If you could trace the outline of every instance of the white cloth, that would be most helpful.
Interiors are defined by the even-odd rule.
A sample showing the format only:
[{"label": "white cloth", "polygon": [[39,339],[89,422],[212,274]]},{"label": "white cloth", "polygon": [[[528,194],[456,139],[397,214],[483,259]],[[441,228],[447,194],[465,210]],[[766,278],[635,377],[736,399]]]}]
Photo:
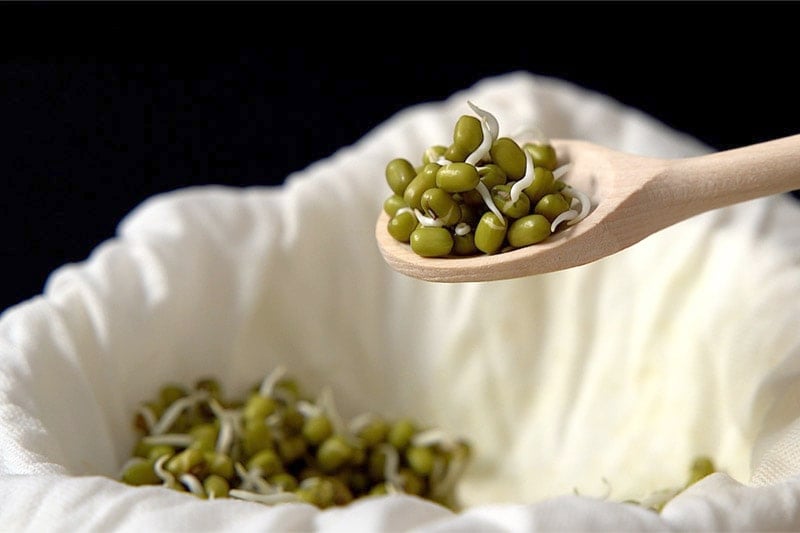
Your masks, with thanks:
[{"label": "white cloth", "polygon": [[[553,137],[582,138],[633,153],[665,157],[697,156],[708,148],[635,110],[563,81],[517,72],[484,80],[442,102],[420,104],[397,114],[354,144],[293,175],[279,188],[200,187],[163,194],[147,201],[124,220],[116,237],[100,245],[86,262],[62,267],[51,276],[43,295],[9,309],[0,319],[0,530],[19,531],[312,531],[789,530],[800,527],[800,208],[787,196],[764,198],[701,215],[667,229],[610,258],[565,272],[485,284],[432,284],[402,276],[385,266],[374,241],[374,222],[389,191],[382,170],[394,156],[417,160],[428,145],[447,143],[458,115],[469,113],[467,99],[498,116],[502,136],[534,123]],[[232,395],[242,392],[280,364],[312,391],[329,384],[345,417],[373,409],[391,416],[410,415],[472,441],[476,455],[460,486],[465,509],[457,514],[427,501],[400,495],[370,499],[324,512],[300,503],[272,507],[232,500],[206,501],[158,487],[132,488],[113,480],[136,440],[130,424],[134,407],[168,380],[189,383],[202,376],[217,376]],[[692,458],[709,454],[721,470],[672,500],[660,515],[624,501],[683,484]]]}]

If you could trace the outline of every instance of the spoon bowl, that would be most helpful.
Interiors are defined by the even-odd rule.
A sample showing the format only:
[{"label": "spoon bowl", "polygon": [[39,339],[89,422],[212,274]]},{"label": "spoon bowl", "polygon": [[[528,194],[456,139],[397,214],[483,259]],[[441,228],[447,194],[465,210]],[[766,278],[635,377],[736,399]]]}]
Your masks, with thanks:
[{"label": "spoon bowl", "polygon": [[552,140],[560,161],[571,164],[564,181],[587,194],[592,202],[591,212],[583,220],[571,226],[563,225],[545,241],[522,248],[486,255],[428,258],[417,255],[408,244],[397,241],[387,232],[388,216],[384,211],[379,215],[375,229],[377,244],[386,262],[395,270],[411,277],[436,282],[460,282],[493,281],[547,273],[580,266],[619,252],[664,228],[703,212],[759,197],[800,189],[800,134],[779,139],[697,157],[670,160],[627,154],[581,140]]}]

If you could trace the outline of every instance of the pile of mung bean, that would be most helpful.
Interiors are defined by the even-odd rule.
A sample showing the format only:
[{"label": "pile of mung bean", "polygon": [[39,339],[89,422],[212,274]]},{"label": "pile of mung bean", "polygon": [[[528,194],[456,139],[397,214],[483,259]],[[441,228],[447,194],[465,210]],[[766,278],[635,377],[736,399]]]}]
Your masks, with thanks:
[{"label": "pile of mung bean", "polygon": [[560,166],[554,147],[540,132],[535,135],[536,140],[520,144],[511,137],[499,137],[499,124],[492,114],[468,102],[478,117],[463,114],[454,125],[452,144],[430,146],[422,155],[421,164],[416,166],[406,158],[395,158],[386,165],[385,176],[392,193],[384,202],[383,209],[389,215],[388,232],[398,241],[409,244],[413,251],[422,257],[468,256],[483,254],[493,254],[542,242],[565,225],[575,224],[587,215],[591,207],[589,197],[559,179],[569,170],[567,165]]},{"label": "pile of mung bean", "polygon": [[306,502],[322,508],[346,504],[361,497],[391,493],[413,494],[457,510],[457,484],[469,460],[470,448],[466,440],[453,438],[434,428],[423,428],[411,417],[392,419],[368,412],[345,421],[336,410],[330,389],[326,389],[313,401],[302,391],[296,380],[288,377],[280,366],[255,385],[243,401],[225,398],[220,384],[214,379],[201,379],[192,388],[171,383],[161,388],[157,397],[141,404],[133,422],[140,435],[131,459],[123,466],[119,479],[130,485],[159,485],[205,498],[234,498],[267,504]]}]

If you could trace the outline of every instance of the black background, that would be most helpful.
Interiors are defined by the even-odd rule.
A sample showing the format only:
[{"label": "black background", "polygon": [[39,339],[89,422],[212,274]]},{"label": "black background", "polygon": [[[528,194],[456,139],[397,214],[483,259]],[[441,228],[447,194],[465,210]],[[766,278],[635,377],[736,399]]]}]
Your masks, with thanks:
[{"label": "black background", "polygon": [[62,264],[84,260],[97,245],[114,235],[118,223],[129,211],[150,195],[191,185],[222,184],[237,186],[280,183],[287,175],[354,142],[401,109],[420,102],[443,99],[485,77],[521,70],[562,78],[609,95],[721,150],[799,132],[797,75],[798,44],[793,3],[697,2],[606,2],[280,3],[22,3],[0,4],[0,310],[40,293],[48,274]]}]

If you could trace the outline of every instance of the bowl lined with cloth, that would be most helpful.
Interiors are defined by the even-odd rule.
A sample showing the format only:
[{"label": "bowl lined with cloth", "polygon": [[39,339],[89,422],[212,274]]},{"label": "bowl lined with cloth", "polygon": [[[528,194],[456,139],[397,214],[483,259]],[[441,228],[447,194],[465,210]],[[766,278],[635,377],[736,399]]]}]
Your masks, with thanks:
[{"label": "bowl lined with cloth", "polygon": [[[508,134],[533,125],[555,138],[581,138],[627,152],[662,157],[689,157],[710,151],[708,147],[619,102],[563,81],[520,71],[482,80],[440,102],[423,103],[399,112],[356,143],[292,175],[280,187],[194,187],[151,197],[123,220],[116,236],[99,245],[87,260],[53,272],[42,295],[6,310],[0,321],[0,523],[12,530],[214,530],[230,528],[318,531],[377,530],[702,530],[793,529],[800,519],[800,374],[800,206],[788,195],[764,198],[703,214],[666,229],[609,258],[564,272],[490,283],[436,284],[405,277],[385,265],[374,241],[374,222],[386,196],[385,163],[399,156],[415,161],[429,145],[447,142],[468,101],[492,111]],[[137,407],[167,382],[192,382],[211,375],[237,396],[277,366],[285,368],[311,390],[331,389],[342,417],[369,411],[411,417],[471,441],[472,457],[458,487],[459,511],[400,492],[324,509],[297,502],[268,505],[232,499],[205,500],[157,486],[132,487],[119,482],[119,472],[138,438],[131,422]],[[688,469],[696,457],[710,457],[718,471],[685,488]],[[645,504],[662,499],[656,512]]]}]

